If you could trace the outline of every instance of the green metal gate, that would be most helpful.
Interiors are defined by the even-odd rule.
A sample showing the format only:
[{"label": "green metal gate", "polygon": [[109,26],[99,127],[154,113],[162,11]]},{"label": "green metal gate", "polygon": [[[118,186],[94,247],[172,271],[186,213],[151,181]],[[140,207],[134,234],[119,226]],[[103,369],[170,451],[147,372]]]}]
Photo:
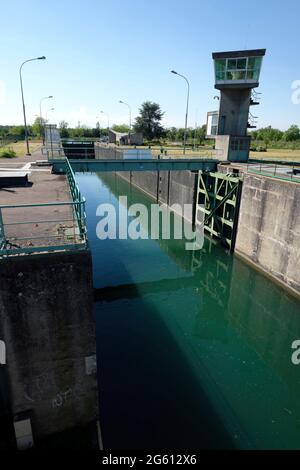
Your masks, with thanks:
[{"label": "green metal gate", "polygon": [[206,232],[213,236],[218,238],[233,251],[235,243],[239,209],[240,198],[242,183],[241,179],[238,177],[217,172],[207,172],[199,171],[198,180],[195,221],[197,223],[204,223],[204,228]]}]

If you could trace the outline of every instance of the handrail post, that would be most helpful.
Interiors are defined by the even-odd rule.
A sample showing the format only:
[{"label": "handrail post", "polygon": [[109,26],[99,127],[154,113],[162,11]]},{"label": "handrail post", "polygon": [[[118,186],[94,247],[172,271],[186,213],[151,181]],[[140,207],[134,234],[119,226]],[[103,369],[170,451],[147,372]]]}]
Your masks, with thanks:
[{"label": "handrail post", "polygon": [[0,249],[6,249],[6,242],[5,231],[4,226],[2,213],[2,209],[0,207]]},{"label": "handrail post", "polygon": [[75,204],[74,209],[81,237],[86,237],[85,232],[86,232],[85,227],[85,199],[81,195],[79,188],[77,184],[73,170],[67,157],[66,159],[66,174],[68,181],[71,193],[72,199]]}]

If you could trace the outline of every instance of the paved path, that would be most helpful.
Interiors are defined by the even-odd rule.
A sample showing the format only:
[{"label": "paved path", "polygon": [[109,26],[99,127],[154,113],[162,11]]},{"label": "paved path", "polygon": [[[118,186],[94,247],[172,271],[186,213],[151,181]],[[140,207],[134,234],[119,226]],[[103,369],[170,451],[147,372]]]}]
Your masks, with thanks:
[{"label": "paved path", "polygon": [[[10,240],[15,246],[44,246],[67,243],[66,239],[70,236],[74,236],[74,228],[73,211],[72,206],[66,205],[64,206],[58,205],[48,206],[21,208],[2,208],[2,214],[6,238]],[[40,158],[40,152],[35,152],[32,156],[18,159],[18,165],[11,165],[11,159],[2,159],[6,162],[1,162],[3,166],[0,166],[0,173],[4,174],[9,171],[17,174],[21,171],[27,171],[29,183],[28,186],[0,188],[0,205],[11,205],[44,203],[71,202],[71,197],[68,184],[65,176],[52,174],[50,168],[40,167],[42,168],[32,167],[31,164]],[[19,222],[23,223],[20,225],[13,225]]]}]

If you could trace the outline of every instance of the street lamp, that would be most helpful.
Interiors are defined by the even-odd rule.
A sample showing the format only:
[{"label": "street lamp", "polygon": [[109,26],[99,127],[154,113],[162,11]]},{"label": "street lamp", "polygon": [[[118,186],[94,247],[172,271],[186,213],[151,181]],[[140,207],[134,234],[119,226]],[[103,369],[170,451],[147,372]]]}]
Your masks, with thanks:
[{"label": "street lamp", "polygon": [[128,139],[130,143],[131,126],[131,106],[127,103],[121,100],[119,100],[119,103],[123,104],[127,106],[129,110],[129,136],[128,134],[129,139]]},{"label": "street lamp", "polygon": [[108,144],[109,142],[109,131],[110,127],[109,120],[109,114],[103,111],[100,111],[100,113],[106,115],[108,124]]},{"label": "street lamp", "polygon": [[99,140],[101,137],[101,132],[99,120],[99,116],[97,114],[96,119],[97,119],[96,124],[96,130],[98,127],[99,135]]},{"label": "street lamp", "polygon": [[38,57],[30,59],[27,60],[22,63],[19,69],[20,82],[21,90],[22,101],[23,111],[24,121],[25,133],[25,137],[27,149],[27,154],[25,154],[29,156],[31,155],[30,153],[28,136],[28,132],[26,120],[26,116],[24,98],[23,88],[22,77],[22,68],[24,64],[31,61],[40,60],[44,60],[47,58],[44,56],[40,56],[42,57]]},{"label": "street lamp", "polygon": [[187,125],[188,114],[189,98],[189,91],[190,87],[188,79],[185,76],[178,73],[174,70],[171,70],[171,74],[172,73],[181,77],[186,81],[187,85],[187,102],[186,106],[185,123],[184,141],[184,145],[183,154],[185,154],[186,146]]},{"label": "street lamp", "polygon": [[[53,147],[52,132],[52,128],[50,124],[49,131],[50,135],[50,139],[51,153],[53,159]],[[52,111],[56,108],[49,108],[48,110],[47,108],[46,115],[46,121],[47,123],[48,116],[48,112]],[[45,136],[46,138],[46,135]]]},{"label": "street lamp", "polygon": [[[47,99],[52,99],[53,97],[51,94],[50,96],[44,97],[40,99],[40,130],[42,127],[42,101],[46,100]],[[43,136],[43,142],[44,144],[44,140],[45,140]]]},{"label": "street lamp", "polygon": [[54,109],[56,108],[51,108],[47,110],[46,113],[46,122],[48,117],[48,112],[56,110]]}]

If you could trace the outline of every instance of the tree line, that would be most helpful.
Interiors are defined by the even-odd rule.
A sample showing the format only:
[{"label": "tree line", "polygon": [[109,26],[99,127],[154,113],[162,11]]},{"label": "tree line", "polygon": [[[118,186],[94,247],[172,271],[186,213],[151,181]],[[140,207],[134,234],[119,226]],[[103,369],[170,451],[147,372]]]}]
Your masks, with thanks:
[{"label": "tree line", "polygon": [[[133,132],[138,132],[142,133],[145,140],[150,142],[155,141],[159,142],[164,141],[181,143],[183,141],[185,129],[173,127],[167,128],[162,125],[162,120],[164,113],[158,103],[147,101],[141,105],[133,126]],[[254,141],[262,142],[265,146],[280,145],[285,146],[286,142],[296,146],[300,145],[300,130],[297,124],[293,124],[287,130],[283,131],[270,126],[252,131],[250,134]],[[108,128],[101,127],[98,121],[94,127],[80,126],[71,128],[66,121],[60,121],[59,127],[62,138],[101,138],[107,136],[108,132]],[[0,137],[2,140],[6,138],[15,139],[24,139],[25,135],[24,126],[20,125],[18,126],[0,126]],[[195,128],[187,128],[187,141],[196,143],[201,145],[205,142],[206,132],[206,126],[205,124]],[[42,138],[46,121],[38,116],[33,125],[28,126],[28,133],[31,138]],[[125,133],[129,132],[129,127],[125,124],[119,125],[115,124],[110,128],[118,132]]]}]

